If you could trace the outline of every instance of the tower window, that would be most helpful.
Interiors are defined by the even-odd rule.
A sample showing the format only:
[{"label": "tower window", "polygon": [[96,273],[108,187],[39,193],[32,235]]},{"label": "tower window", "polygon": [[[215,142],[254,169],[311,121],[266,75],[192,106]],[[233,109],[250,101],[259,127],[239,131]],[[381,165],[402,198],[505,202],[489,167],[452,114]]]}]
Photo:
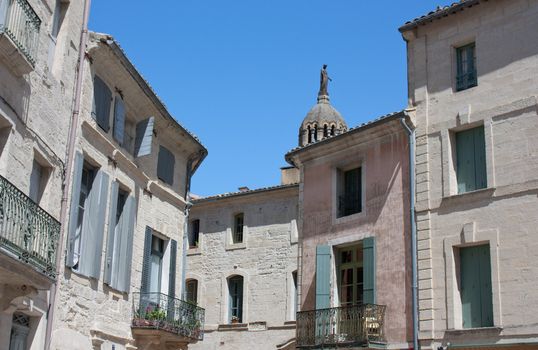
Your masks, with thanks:
[{"label": "tower window", "polygon": [[324,139],[325,138],[329,136],[328,133],[328,127],[326,123],[324,126],[323,135]]},{"label": "tower window", "polygon": [[335,134],[335,127],[334,123],[331,127],[331,136],[334,136]]},{"label": "tower window", "polygon": [[312,127],[308,126],[308,143],[311,143],[312,141],[312,137],[311,128]]}]

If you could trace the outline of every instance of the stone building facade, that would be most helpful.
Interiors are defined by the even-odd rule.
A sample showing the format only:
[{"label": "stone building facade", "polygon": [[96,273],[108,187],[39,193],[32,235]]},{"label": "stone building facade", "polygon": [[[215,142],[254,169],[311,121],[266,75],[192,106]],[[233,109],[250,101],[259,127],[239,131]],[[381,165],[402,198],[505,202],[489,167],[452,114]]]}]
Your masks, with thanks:
[{"label": "stone building facade", "polygon": [[495,348],[534,349],[538,347],[537,285],[538,267],[536,232],[538,225],[538,155],[538,114],[538,2],[525,0],[465,1],[436,10],[399,28],[407,44],[409,87],[409,107],[416,110],[416,168],[420,329],[420,339],[423,349],[454,348]]},{"label": "stone building facade", "polygon": [[206,324],[204,341],[191,347],[193,349],[284,349],[295,336],[297,243],[298,234],[297,225],[298,185],[292,169],[283,169],[283,179],[287,181],[278,186],[254,190],[243,188],[238,192],[194,200],[190,217],[189,240],[186,281],[186,299],[206,309]]},{"label": "stone building facade", "polygon": [[162,349],[166,348],[183,349],[202,337],[203,311],[180,301],[181,290],[182,242],[190,178],[207,153],[205,149],[196,138],[176,122],[112,37],[104,34],[90,33],[83,82],[81,110],[77,132],[65,247],[62,267],[52,343],[52,349]]},{"label": "stone building facade", "polygon": [[83,18],[83,5],[82,1],[30,0],[9,1],[1,0],[0,5],[0,203],[1,210],[0,219],[0,349],[23,349],[42,350],[46,344],[47,311],[51,302],[49,290],[57,278],[56,253],[60,229],[60,205],[67,139],[74,94],[75,73]]}]

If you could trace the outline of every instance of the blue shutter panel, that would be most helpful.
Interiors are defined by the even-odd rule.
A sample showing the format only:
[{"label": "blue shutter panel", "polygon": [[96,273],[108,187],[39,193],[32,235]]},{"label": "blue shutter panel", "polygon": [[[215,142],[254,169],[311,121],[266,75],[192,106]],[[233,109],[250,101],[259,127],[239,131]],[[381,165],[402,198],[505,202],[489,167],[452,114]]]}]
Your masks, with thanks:
[{"label": "blue shutter panel", "polygon": [[368,237],[363,240],[363,300],[365,304],[375,304],[376,300],[376,295],[375,286],[376,282],[375,275],[375,237]]},{"label": "blue shutter panel", "polygon": [[135,157],[139,157],[151,154],[153,133],[154,123],[154,117],[150,117],[138,123],[136,127],[135,148]]},{"label": "blue shutter panel", "polygon": [[175,162],[175,158],[172,152],[160,145],[158,159],[158,165],[157,172],[158,178],[171,185],[173,185],[174,172]]},{"label": "blue shutter panel", "polygon": [[125,120],[125,108],[124,103],[121,97],[117,96],[115,99],[114,118],[114,126],[113,135],[115,140],[122,146],[124,140]]},{"label": "blue shutter panel", "polygon": [[152,229],[146,225],[144,245],[143,263],[142,267],[141,288],[141,293],[143,294],[149,292],[150,281],[151,267],[151,261]]},{"label": "blue shutter panel", "polygon": [[116,218],[118,197],[118,193],[119,187],[118,182],[114,181],[111,186],[110,205],[108,220],[108,231],[106,251],[105,258],[104,279],[104,283],[112,286],[112,265],[114,257],[114,246],[116,226]]},{"label": "blue shutter panel", "polygon": [[132,260],[133,242],[135,222],[136,220],[136,214],[137,204],[134,196],[129,196],[126,201],[123,213],[122,236],[122,246],[120,250],[120,255],[119,262],[120,270],[118,278],[118,290],[125,292],[129,292],[130,287]]},{"label": "blue shutter panel", "polygon": [[106,84],[96,75],[94,78],[94,102],[92,115],[96,119],[97,123],[104,131],[108,132],[110,126],[109,122],[111,99],[112,101],[112,94],[110,90]]},{"label": "blue shutter panel", "polygon": [[71,197],[69,220],[67,245],[66,266],[73,267],[74,263],[74,244],[78,220],[79,206],[82,174],[84,158],[80,152],[76,152],[74,162],[74,167],[73,171]]},{"label": "blue shutter panel", "polygon": [[169,282],[168,295],[172,297],[175,297],[176,289],[176,273],[177,253],[178,246],[177,245],[177,241],[173,240],[171,240],[170,245],[170,263],[169,278]]},{"label": "blue shutter panel", "polygon": [[331,269],[330,252],[330,247],[326,245],[321,245],[316,247],[316,309],[322,309],[330,307],[330,273]]}]

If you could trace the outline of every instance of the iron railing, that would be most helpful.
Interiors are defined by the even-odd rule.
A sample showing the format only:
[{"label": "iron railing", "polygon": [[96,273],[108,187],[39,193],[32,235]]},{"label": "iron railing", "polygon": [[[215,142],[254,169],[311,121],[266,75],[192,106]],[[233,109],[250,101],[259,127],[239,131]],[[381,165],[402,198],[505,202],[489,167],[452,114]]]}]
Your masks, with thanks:
[{"label": "iron railing", "polygon": [[386,306],[381,305],[367,304],[361,305],[349,306],[298,312],[296,319],[297,332],[296,335],[296,343],[298,348],[327,348],[336,347],[367,346],[372,343],[385,343],[384,330],[384,318]]},{"label": "iron railing", "polygon": [[36,62],[35,60],[37,52],[39,38],[39,32],[41,21],[27,0],[0,0],[0,34],[4,34],[8,36],[31,64],[33,68]]},{"label": "iron railing", "polygon": [[0,175],[0,247],[16,256],[23,261],[31,265],[39,271],[54,279],[56,275],[56,263],[57,245],[60,233],[60,223],[5,178]]},{"label": "iron railing", "polygon": [[477,75],[475,70],[470,71],[470,72],[458,75],[456,78],[456,90],[459,91],[464,90],[471,87],[477,86]]},{"label": "iron railing", "polygon": [[204,309],[193,304],[161,293],[133,293],[133,311],[132,328],[141,328],[158,329],[166,331],[195,340],[203,340],[204,331],[205,311]]}]

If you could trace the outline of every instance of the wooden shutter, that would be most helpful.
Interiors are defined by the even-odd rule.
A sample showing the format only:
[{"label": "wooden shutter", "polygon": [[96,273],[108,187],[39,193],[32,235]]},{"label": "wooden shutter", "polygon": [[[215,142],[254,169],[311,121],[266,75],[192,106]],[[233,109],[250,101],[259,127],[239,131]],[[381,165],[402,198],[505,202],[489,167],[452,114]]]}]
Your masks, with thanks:
[{"label": "wooden shutter", "polygon": [[153,133],[154,123],[154,117],[150,117],[138,123],[136,127],[135,148],[135,157],[143,156],[151,154]]},{"label": "wooden shutter", "polygon": [[488,187],[487,186],[486,159],[485,158],[485,149],[484,126],[475,128],[459,132],[456,135],[457,179],[458,183],[458,193],[462,193]]},{"label": "wooden shutter", "polygon": [[122,226],[122,246],[120,250],[119,264],[120,268],[118,279],[118,284],[117,289],[124,292],[129,292],[130,286],[132,262],[132,257],[134,233],[137,206],[136,199],[132,195],[127,198],[124,208],[122,218],[124,218]]},{"label": "wooden shutter", "polygon": [[122,146],[124,140],[125,120],[125,108],[123,100],[120,96],[116,96],[115,101],[114,115],[113,136],[116,141]]},{"label": "wooden shutter", "polygon": [[67,247],[66,262],[66,266],[70,267],[74,267],[74,245],[76,232],[78,221],[79,206],[82,174],[84,158],[80,152],[75,152],[74,166],[72,180],[71,198],[69,219]]},{"label": "wooden shutter", "polygon": [[4,28],[6,18],[8,7],[9,1],[0,1],[0,27]]},{"label": "wooden shutter", "polygon": [[176,274],[177,252],[177,241],[171,239],[170,244],[170,263],[169,278],[168,295],[171,297],[175,297],[176,289],[175,284],[176,286]]},{"label": "wooden shutter", "polygon": [[474,146],[475,174],[475,188],[477,189],[486,188],[487,186],[486,155],[485,154],[485,141],[484,128],[485,127],[481,126],[474,129]]},{"label": "wooden shutter", "polygon": [[157,174],[158,178],[171,185],[173,185],[174,172],[175,162],[175,158],[172,152],[170,152],[166,147],[160,146],[159,150],[158,161],[158,165]]},{"label": "wooden shutter", "polygon": [[375,286],[376,282],[375,273],[375,237],[368,237],[363,240],[363,302],[366,304],[375,304],[376,300],[376,295]]},{"label": "wooden shutter", "polygon": [[492,298],[489,244],[479,246],[460,248],[460,271],[462,312],[463,324],[463,328],[471,328],[493,326]]},{"label": "wooden shutter", "polygon": [[100,272],[103,242],[104,228],[108,189],[109,177],[104,171],[99,170],[93,182],[91,190],[87,201],[88,207],[84,214],[81,242],[81,260],[79,263],[79,272],[83,275],[97,279],[99,278]]},{"label": "wooden shutter", "polygon": [[96,75],[94,78],[94,97],[93,112],[92,114],[96,120],[98,125],[105,131],[108,132],[110,127],[109,121],[110,111],[110,106],[112,98],[112,94],[110,90],[106,84]]},{"label": "wooden shutter", "polygon": [[150,283],[151,265],[151,259],[152,237],[152,229],[146,225],[145,235],[143,260],[141,282],[141,293],[143,294],[149,292]]},{"label": "wooden shutter", "polygon": [[104,279],[104,283],[112,286],[112,274],[115,249],[114,245],[116,230],[116,217],[117,211],[118,193],[119,187],[118,182],[114,181],[111,186],[110,205],[108,220],[108,231],[106,251],[105,258]]},{"label": "wooden shutter", "polygon": [[322,309],[330,307],[330,274],[331,268],[330,251],[330,247],[326,245],[321,245],[316,247],[316,309]]}]

